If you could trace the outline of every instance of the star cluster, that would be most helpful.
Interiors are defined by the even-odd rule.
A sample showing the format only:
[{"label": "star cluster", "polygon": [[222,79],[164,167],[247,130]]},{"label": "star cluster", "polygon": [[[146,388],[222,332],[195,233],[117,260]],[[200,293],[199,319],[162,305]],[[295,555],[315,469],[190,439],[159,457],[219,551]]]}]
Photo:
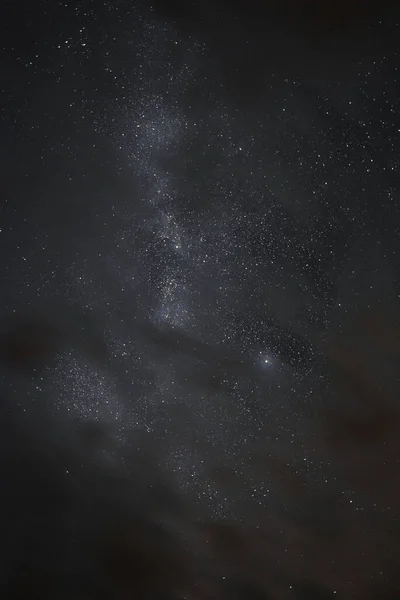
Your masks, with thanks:
[{"label": "star cluster", "polygon": [[[12,54],[13,67],[22,77],[28,91],[9,111],[4,148],[10,140],[9,155],[20,168],[9,171],[0,235],[5,253],[13,250],[0,268],[7,288],[3,309],[16,312],[22,304],[40,304],[43,298],[57,297],[99,319],[110,357],[102,372],[73,352],[61,355],[54,373],[54,413],[65,410],[85,420],[116,421],[121,445],[142,430],[153,436],[169,467],[189,488],[197,481],[200,496],[215,498],[216,486],[202,479],[208,455],[245,462],[248,444],[267,438],[278,452],[296,442],[299,469],[317,474],[320,466],[304,442],[308,429],[302,406],[311,406],[324,383],[321,345],[332,330],[339,328],[347,313],[371,304],[384,291],[389,298],[398,297],[398,201],[400,126],[396,88],[400,73],[388,55],[353,60],[339,73],[318,70],[318,78],[278,66],[265,66],[265,56],[254,55],[258,91],[249,98],[239,61],[232,77],[225,76],[224,61],[206,35],[183,33],[176,21],[165,19],[149,6],[126,7],[124,3],[53,3],[43,3],[48,20],[58,10],[68,24],[45,40],[34,42],[34,52],[16,48]],[[250,496],[262,505],[271,488],[268,479]],[[11,102],[22,95],[17,83],[3,92]],[[243,30],[238,43],[247,47],[251,36]]]}]

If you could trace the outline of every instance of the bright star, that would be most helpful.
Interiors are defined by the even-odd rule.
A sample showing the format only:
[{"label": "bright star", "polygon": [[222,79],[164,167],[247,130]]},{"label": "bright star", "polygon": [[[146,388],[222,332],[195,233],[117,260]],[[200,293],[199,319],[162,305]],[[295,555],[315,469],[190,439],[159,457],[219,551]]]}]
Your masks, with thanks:
[{"label": "bright star", "polygon": [[260,359],[259,359],[262,364],[269,367],[274,363],[269,355],[266,355],[260,352]]}]

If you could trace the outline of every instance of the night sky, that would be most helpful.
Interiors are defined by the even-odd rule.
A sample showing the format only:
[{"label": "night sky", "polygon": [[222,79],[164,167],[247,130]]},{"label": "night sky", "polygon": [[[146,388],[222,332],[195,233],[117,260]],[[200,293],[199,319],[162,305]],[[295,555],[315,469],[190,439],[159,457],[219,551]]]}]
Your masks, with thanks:
[{"label": "night sky", "polygon": [[[267,445],[268,461],[283,461],[308,483],[364,514],[366,501],[341,480],[320,448],[315,420],[332,401],[333,392],[326,348],[362,315],[373,309],[396,315],[400,289],[399,231],[400,119],[400,22],[393,13],[382,19],[356,1],[322,8],[311,2],[279,4],[206,2],[49,1],[5,4],[1,9],[1,163],[0,248],[2,364],[1,466],[5,500],[1,527],[8,558],[2,568],[8,591],[24,569],[40,571],[40,582],[50,576],[51,598],[125,598],[100,581],[79,533],[87,540],[111,514],[121,517],[154,504],[157,515],[168,511],[170,484],[200,518],[228,520],[257,527],[267,519],[264,512],[286,514],[294,498],[285,499],[272,466],[253,473],[254,450]],[[325,595],[314,596],[288,579],[273,585],[270,598],[353,598],[356,577],[347,576],[343,588],[331,579]],[[396,384],[379,347],[370,342],[369,368],[378,387]],[[246,481],[226,489],[224,475],[212,476],[216,464]],[[355,333],[349,357],[369,343]],[[49,572],[61,575],[62,585]]]}]

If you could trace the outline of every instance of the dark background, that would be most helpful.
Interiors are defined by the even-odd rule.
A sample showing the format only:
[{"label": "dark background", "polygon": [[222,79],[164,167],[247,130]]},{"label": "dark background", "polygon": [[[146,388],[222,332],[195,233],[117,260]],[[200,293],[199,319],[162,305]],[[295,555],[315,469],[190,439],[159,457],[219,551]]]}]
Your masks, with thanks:
[{"label": "dark background", "polygon": [[[6,597],[27,593],[15,581],[53,597],[77,597],[76,593],[115,595],[115,574],[100,575],[102,563],[93,548],[125,522],[169,522],[188,509],[199,519],[228,519],[258,527],[274,513],[301,512],[295,491],[284,496],[272,465],[254,475],[251,465],[255,449],[261,446],[268,459],[290,465],[323,500],[325,524],[332,516],[332,506],[354,505],[364,516],[372,500],[355,494],[351,481],[340,479],[319,444],[319,416],[336,397],[329,364],[330,341],[371,310],[395,320],[399,295],[399,184],[400,152],[398,10],[384,3],[248,2],[88,2],[5,2],[1,8],[1,157],[0,246],[2,365],[1,452],[3,569]],[[396,369],[377,342],[357,332],[350,351],[339,351],[339,363],[361,351],[363,368],[378,389],[397,389]],[[239,481],[226,490],[223,479],[209,475],[216,466],[234,470]],[[386,582],[391,572],[393,547],[382,541],[389,560],[375,569]],[[356,577],[343,576],[343,597],[357,589]],[[363,586],[375,570],[360,564]],[[291,578],[285,575],[279,585],[288,593]],[[378,514],[387,513],[390,502],[386,495]],[[329,580],[325,591],[339,590],[337,581]],[[362,542],[374,554],[374,541]]]}]

